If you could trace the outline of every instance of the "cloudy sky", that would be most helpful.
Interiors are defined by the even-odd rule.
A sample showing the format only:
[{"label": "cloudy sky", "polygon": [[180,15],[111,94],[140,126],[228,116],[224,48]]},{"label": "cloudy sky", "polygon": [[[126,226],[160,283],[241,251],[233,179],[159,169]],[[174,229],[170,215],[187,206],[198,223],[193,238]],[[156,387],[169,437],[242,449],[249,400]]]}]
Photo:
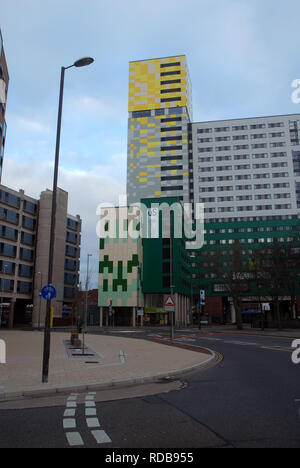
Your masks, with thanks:
[{"label": "cloudy sky", "polygon": [[36,197],[46,188],[52,188],[52,179],[55,145],[60,67],[71,65],[76,59],[87,55],[96,58],[92,66],[80,69],[72,68],[66,72],[60,162],[59,185],[69,192],[69,213],[80,214],[83,220],[81,270],[83,281],[86,276],[86,253],[92,253],[92,285],[97,286],[98,254],[98,240],[96,236],[96,208],[99,203],[117,203],[119,194],[126,193],[127,105],[128,91],[128,61],[182,54],[186,54],[193,88],[193,105],[194,121],[270,115],[300,112],[300,104],[294,104],[291,99],[293,80],[300,78],[300,41],[299,28],[300,0],[177,0],[48,0],[0,0],[0,22],[10,77],[10,82],[6,120],[8,125],[2,183],[15,189],[24,188],[28,195]]}]

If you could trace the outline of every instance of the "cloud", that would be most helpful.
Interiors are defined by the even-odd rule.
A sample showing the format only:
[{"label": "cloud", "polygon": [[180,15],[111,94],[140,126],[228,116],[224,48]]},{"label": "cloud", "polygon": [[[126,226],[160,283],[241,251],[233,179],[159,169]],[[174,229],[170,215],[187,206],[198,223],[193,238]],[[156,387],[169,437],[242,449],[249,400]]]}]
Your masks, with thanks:
[{"label": "cloud", "polygon": [[[97,165],[88,170],[68,169],[60,166],[58,186],[68,192],[68,212],[73,215],[79,214],[82,218],[81,267],[81,278],[84,278],[86,266],[86,256],[88,252],[94,254],[90,261],[92,287],[97,287],[98,276],[99,240],[96,234],[96,226],[98,219],[96,215],[97,206],[101,203],[112,203],[118,205],[119,196],[126,193],[124,177],[122,178],[113,171],[114,165],[110,166]],[[39,198],[41,192],[47,188],[52,189],[53,165],[51,161],[40,162],[39,164],[34,164],[30,167],[27,162],[21,163],[17,163],[7,158],[2,183],[7,186],[16,190],[24,189],[26,194],[35,198]],[[124,162],[125,155],[121,154],[113,158],[113,163]]]}]

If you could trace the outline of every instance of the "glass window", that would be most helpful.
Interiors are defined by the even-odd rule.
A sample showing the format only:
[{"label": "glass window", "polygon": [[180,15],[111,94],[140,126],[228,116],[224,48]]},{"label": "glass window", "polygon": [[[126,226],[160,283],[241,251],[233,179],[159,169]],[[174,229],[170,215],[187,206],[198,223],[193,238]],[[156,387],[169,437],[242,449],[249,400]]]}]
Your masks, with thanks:
[{"label": "glass window", "polygon": [[36,214],[37,210],[37,204],[27,201],[29,200],[24,200],[24,204],[23,207],[24,211],[26,211],[32,214]]},{"label": "glass window", "polygon": [[26,294],[30,294],[32,291],[32,283],[30,282],[18,281],[17,286],[17,292],[19,293]]},{"label": "glass window", "polygon": [[23,216],[22,222],[22,226],[28,229],[35,230],[36,226],[36,220],[27,216]]},{"label": "glass window", "polygon": [[20,251],[20,258],[23,260],[32,261],[34,256],[34,251],[29,249],[23,248],[21,248]]},{"label": "glass window", "polygon": [[21,242],[25,244],[32,245],[34,244],[35,240],[35,236],[29,233],[22,231],[21,236]]}]

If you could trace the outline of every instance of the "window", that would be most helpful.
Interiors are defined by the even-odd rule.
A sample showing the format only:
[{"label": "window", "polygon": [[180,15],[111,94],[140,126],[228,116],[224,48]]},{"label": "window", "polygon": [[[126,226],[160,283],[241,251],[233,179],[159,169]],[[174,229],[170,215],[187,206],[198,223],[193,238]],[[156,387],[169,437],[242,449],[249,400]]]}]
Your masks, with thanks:
[{"label": "window", "polygon": [[76,281],[76,275],[71,273],[65,273],[64,276],[64,283],[70,285],[74,285]]},{"label": "window", "polygon": [[132,118],[136,118],[149,117],[151,116],[151,112],[150,110],[146,110],[144,111],[133,111],[132,114]]},{"label": "window", "polygon": [[161,98],[161,103],[170,102],[177,101],[181,101],[181,97],[173,97],[171,98]]},{"label": "window", "polygon": [[180,66],[180,62],[175,62],[171,63],[166,63],[160,64],[160,68],[163,68],[176,66]]},{"label": "window", "polygon": [[9,193],[2,190],[0,190],[0,202],[6,203],[7,204],[13,207],[18,208],[20,207],[20,198],[14,195]]},{"label": "window", "polygon": [[64,297],[68,299],[70,299],[74,297],[74,288],[70,287],[65,287],[64,290]]},{"label": "window", "polygon": [[35,236],[26,232],[22,231],[21,236],[21,241],[23,244],[34,245],[35,240]]},{"label": "window", "polygon": [[78,226],[78,221],[73,220],[69,218],[67,218],[67,226],[68,228],[73,230],[77,230]]},{"label": "window", "polygon": [[248,129],[247,125],[240,125],[238,126],[232,126],[232,130],[235,131],[246,130]]},{"label": "window", "polygon": [[274,128],[283,127],[284,125],[284,123],[280,122],[276,122],[278,123],[269,123],[268,126],[270,128]]},{"label": "window", "polygon": [[[161,156],[161,161],[171,161],[175,159],[177,160],[181,160],[183,159],[182,155],[178,155],[176,154],[174,159],[174,155],[170,156]],[[168,168],[171,169],[171,167]]]},{"label": "window", "polygon": [[33,269],[32,266],[21,264],[19,264],[19,270],[18,272],[19,276],[28,277],[28,278],[32,277],[33,273]]},{"label": "window", "polygon": [[173,191],[177,190],[179,191],[183,190],[183,186],[169,186],[169,185],[165,187],[161,187],[161,190],[164,191]]},{"label": "window", "polygon": [[170,166],[163,166],[161,167],[161,171],[179,170],[182,170],[183,168],[183,166],[181,165],[172,165]]},{"label": "window", "polygon": [[29,249],[23,248],[21,248],[20,251],[20,257],[22,260],[33,261],[34,255],[34,251]]},{"label": "window", "polygon": [[67,231],[66,236],[66,241],[70,243],[76,244],[77,242],[77,234],[76,234],[72,232]]},{"label": "window", "polygon": [[[171,84],[181,83],[181,79],[175,79],[171,80],[165,80],[160,82],[160,85],[164,85]],[[159,115],[161,114],[156,114]]]},{"label": "window", "polygon": [[162,94],[170,93],[174,93],[181,92],[181,88],[174,88],[170,89],[161,89],[160,92]]},{"label": "window", "polygon": [[0,219],[1,219],[7,222],[17,225],[19,221],[19,214],[13,211],[0,207]]},{"label": "window", "polygon": [[37,204],[27,201],[29,200],[24,200],[23,209],[28,212],[34,215],[36,214],[37,210]]},{"label": "window", "polygon": [[65,270],[75,271],[76,269],[76,261],[74,260],[69,259],[65,259]]},{"label": "window", "polygon": [[67,256],[76,257],[77,253],[77,248],[74,247],[69,245],[66,245],[66,250],[65,252]]},{"label": "window", "polygon": [[17,284],[17,291],[18,293],[27,294],[31,294],[32,290],[32,283],[30,282],[18,281]]},{"label": "window", "polygon": [[16,241],[18,236],[18,232],[17,230],[7,226],[1,225],[0,226],[0,236],[10,240]]},{"label": "window", "polygon": [[[161,151],[165,151],[178,150],[182,150],[182,146],[176,145],[171,145],[169,146],[163,146],[161,147]],[[175,157],[174,159],[176,159]]]},{"label": "window", "polygon": [[22,225],[23,227],[31,230],[35,230],[36,226],[36,220],[27,216],[23,216],[22,219]]}]

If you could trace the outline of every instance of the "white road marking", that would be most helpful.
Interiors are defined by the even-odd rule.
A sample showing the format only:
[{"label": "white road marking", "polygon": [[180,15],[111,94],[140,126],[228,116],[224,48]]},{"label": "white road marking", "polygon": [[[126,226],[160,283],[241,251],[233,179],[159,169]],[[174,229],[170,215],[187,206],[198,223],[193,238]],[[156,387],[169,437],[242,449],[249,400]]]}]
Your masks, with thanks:
[{"label": "white road marking", "polygon": [[111,443],[112,441],[109,437],[104,430],[93,430],[95,431],[91,431],[91,432],[95,439],[98,444],[107,443]]},{"label": "white road marking", "polygon": [[76,428],[76,419],[74,418],[67,418],[63,419],[63,425],[64,429],[67,429]]},{"label": "white road marking", "polygon": [[75,408],[77,407],[77,403],[72,401],[71,402],[67,402],[66,406],[68,407],[66,408]]},{"label": "white road marking", "polygon": [[86,422],[88,427],[91,428],[95,428],[100,427],[100,424],[98,418],[86,418]]},{"label": "white road marking", "polygon": [[64,413],[64,417],[75,417],[76,409],[66,409]]},{"label": "white road marking", "polygon": [[86,407],[95,407],[96,406],[94,401],[86,401],[85,404]]},{"label": "white road marking", "polygon": [[80,446],[84,445],[84,443],[81,436],[78,432],[67,432],[66,435],[68,442],[70,446]]}]

